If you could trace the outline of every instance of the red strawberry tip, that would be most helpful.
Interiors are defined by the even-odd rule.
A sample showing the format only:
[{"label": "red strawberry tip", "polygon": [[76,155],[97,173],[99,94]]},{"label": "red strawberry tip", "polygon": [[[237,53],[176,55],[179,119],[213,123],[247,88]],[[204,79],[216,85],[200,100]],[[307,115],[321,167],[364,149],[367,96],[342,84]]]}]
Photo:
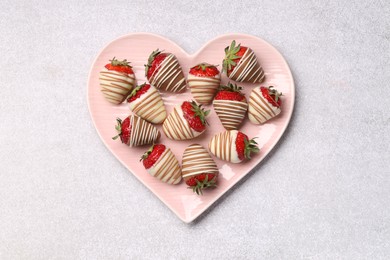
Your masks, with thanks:
[{"label": "red strawberry tip", "polygon": [[215,95],[214,100],[232,100],[244,102],[246,103],[246,101],[245,94],[241,92],[242,88],[242,87],[236,85],[229,82],[227,85],[221,85],[219,86],[217,94]]},{"label": "red strawberry tip", "polygon": [[136,94],[142,87],[146,85],[146,83],[144,83],[140,85],[137,85],[127,97],[127,99],[128,99],[136,95]]},{"label": "red strawberry tip", "polygon": [[215,68],[219,66],[217,65],[212,65],[208,63],[204,62],[201,63],[191,68],[192,69],[200,70],[205,71],[207,67],[208,68],[212,67]]},{"label": "red strawberry tip", "polygon": [[185,101],[181,104],[181,108],[183,115],[184,119],[188,122],[190,128],[198,132],[202,132],[206,129],[206,125],[208,125],[208,123],[206,120],[207,115],[210,113],[210,110],[205,111],[202,107],[202,105],[198,105],[195,101]]},{"label": "red strawberry tip", "polygon": [[165,50],[161,50],[157,49],[151,53],[148,59],[148,63],[144,65],[145,67],[145,77],[146,75],[147,77],[149,69],[153,66],[152,65],[153,61],[156,57],[157,56],[163,52]]},{"label": "red strawberry tip", "polygon": [[217,70],[218,65],[212,65],[208,63],[203,62],[191,68],[190,69],[189,74],[202,77],[214,77],[220,73],[218,69]]},{"label": "red strawberry tip", "polygon": [[146,83],[142,83],[144,84],[138,85],[132,90],[132,91],[126,98],[126,99],[129,103],[133,101],[139,97],[147,91],[150,87],[150,85]]},{"label": "red strawberry tip", "polygon": [[263,96],[270,104],[276,107],[280,107],[282,105],[282,101],[280,98],[280,96],[284,95],[280,92],[279,92],[272,86],[267,87],[261,86],[260,89]]},{"label": "red strawberry tip", "polygon": [[143,164],[146,170],[152,167],[159,159],[166,149],[167,149],[165,145],[161,144],[153,144],[142,156],[140,161],[143,161]]},{"label": "red strawberry tip", "polygon": [[154,148],[155,144],[154,144],[141,156],[140,161],[142,161],[148,158],[148,157],[152,152]]}]

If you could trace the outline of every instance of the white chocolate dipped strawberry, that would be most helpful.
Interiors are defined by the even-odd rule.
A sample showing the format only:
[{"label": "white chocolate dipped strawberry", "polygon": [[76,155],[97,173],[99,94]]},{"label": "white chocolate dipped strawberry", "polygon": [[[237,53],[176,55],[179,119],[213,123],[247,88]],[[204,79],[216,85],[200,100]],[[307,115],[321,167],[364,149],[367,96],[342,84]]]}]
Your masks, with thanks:
[{"label": "white chocolate dipped strawberry", "polygon": [[247,111],[248,105],[244,94],[240,92],[243,89],[235,84],[229,83],[225,86],[220,86],[218,91],[214,99],[213,103],[214,109],[220,120],[222,124],[226,130],[233,130],[238,128],[242,122],[245,117]]},{"label": "white chocolate dipped strawberry", "polygon": [[203,108],[194,101],[190,102],[185,100],[181,105],[177,105],[173,110],[168,116],[163,124],[163,130],[166,136],[173,140],[185,140],[192,139],[202,134],[206,129],[206,123],[207,125],[206,116],[209,114],[210,110],[205,111]]},{"label": "white chocolate dipped strawberry", "polygon": [[187,79],[187,83],[190,88],[192,95],[197,102],[205,105],[210,104],[221,82],[220,73],[216,66],[205,63],[200,63],[190,69]]},{"label": "white chocolate dipped strawberry", "polygon": [[234,39],[229,47],[228,45],[225,49],[225,57],[223,61],[223,68],[229,78],[235,81],[240,82],[256,83],[260,83],[264,80],[265,76],[264,72],[258,61],[254,52],[249,47],[241,46],[241,44],[237,45]]},{"label": "white chocolate dipped strawberry", "polygon": [[182,176],[188,187],[192,189],[197,195],[202,194],[204,189],[216,187],[217,178],[219,173],[218,167],[207,151],[204,147],[198,144],[192,144],[186,148],[183,154],[182,163]]},{"label": "white chocolate dipped strawberry", "polygon": [[254,124],[261,124],[275,117],[281,113],[281,107],[282,103],[280,97],[283,95],[271,86],[267,88],[262,86],[263,87],[257,87],[253,89],[250,95],[249,100],[248,116],[250,121]]},{"label": "white chocolate dipped strawberry", "polygon": [[106,64],[104,69],[100,72],[99,77],[101,91],[106,99],[110,102],[114,104],[119,104],[123,102],[132,90],[135,84],[135,76],[131,66],[127,60],[120,61],[114,58],[109,62],[111,63]]},{"label": "white chocolate dipped strawberry", "polygon": [[139,117],[135,115],[131,115],[123,120],[123,121],[119,118],[117,118],[117,124],[115,128],[119,134],[111,139],[115,140],[120,137],[121,142],[131,147],[138,146],[146,145],[147,144],[151,144],[157,141],[160,137],[160,133],[158,129],[150,123]]},{"label": "white chocolate dipped strawberry", "polygon": [[152,52],[149,57],[148,62],[145,66],[145,75],[150,83],[157,88],[167,91],[174,92],[180,92],[184,90],[186,86],[185,76],[184,75],[181,67],[175,55],[171,53],[165,53],[158,50]]},{"label": "white chocolate dipped strawberry", "polygon": [[128,103],[131,111],[149,122],[156,124],[161,124],[165,119],[167,115],[165,107],[162,99],[158,90],[154,87],[145,83],[136,87],[127,98]]},{"label": "white chocolate dipped strawberry", "polygon": [[258,153],[259,149],[254,139],[249,140],[247,136],[241,132],[236,130],[229,130],[218,134],[213,137],[209,143],[209,148],[210,152],[220,159],[226,161],[233,163],[240,163],[245,160],[251,159],[251,153]]},{"label": "white chocolate dipped strawberry", "polygon": [[169,148],[162,144],[154,144],[141,158],[144,166],[147,171],[151,176],[155,177],[163,182],[170,184],[178,184],[182,179],[180,166],[178,161],[172,152]]}]

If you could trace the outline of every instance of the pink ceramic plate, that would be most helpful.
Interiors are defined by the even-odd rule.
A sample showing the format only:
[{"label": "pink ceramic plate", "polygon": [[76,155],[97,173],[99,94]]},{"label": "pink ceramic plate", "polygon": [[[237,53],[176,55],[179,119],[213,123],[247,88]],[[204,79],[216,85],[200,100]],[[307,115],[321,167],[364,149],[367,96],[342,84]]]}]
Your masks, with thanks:
[{"label": "pink ceramic plate", "polygon": [[[135,33],[118,38],[107,45],[97,57],[91,68],[88,84],[88,100],[90,113],[98,133],[104,143],[120,162],[124,165],[180,218],[185,222],[191,222],[215,202],[219,198],[264,159],[278,141],[287,127],[293,110],[295,94],[293,79],[289,68],[283,57],[273,46],[261,39],[253,36],[241,34],[230,34],[217,37],[209,42],[195,54],[189,54],[173,42],[163,37],[147,33]],[[261,149],[260,153],[253,156],[252,160],[239,164],[231,164],[214,158],[220,170],[217,189],[205,191],[203,196],[198,196],[188,189],[183,181],[180,185],[169,185],[161,182],[147,173],[139,159],[149,146],[130,148],[119,141],[110,139],[116,135],[115,125],[117,117],[124,119],[131,113],[126,103],[119,105],[114,105],[106,101],[100,91],[99,80],[99,72],[109,60],[114,57],[131,61],[138,85],[145,82],[144,67],[151,52],[158,48],[176,55],[186,76],[191,67],[201,62],[207,62],[213,64],[218,64],[221,70],[224,56],[224,48],[230,44],[232,40],[252,48],[264,70],[266,75],[266,80],[261,85],[268,86],[272,85],[284,94],[282,98],[283,103],[282,112],[279,116],[260,126],[251,124],[247,118],[239,129],[251,138],[256,137]],[[207,148],[211,137],[224,130],[212,107],[208,106],[212,111],[208,119],[210,126],[204,134],[195,139],[188,141],[173,141],[167,138],[163,133],[161,125],[157,126],[163,135],[160,141],[170,147],[180,162],[185,148],[192,143],[198,143]],[[168,114],[172,109],[174,105],[185,100],[192,100],[191,92],[188,90],[181,94],[161,92]],[[239,84],[244,87],[247,98],[253,87],[260,84]],[[222,75],[222,83],[228,83],[227,77]]]}]

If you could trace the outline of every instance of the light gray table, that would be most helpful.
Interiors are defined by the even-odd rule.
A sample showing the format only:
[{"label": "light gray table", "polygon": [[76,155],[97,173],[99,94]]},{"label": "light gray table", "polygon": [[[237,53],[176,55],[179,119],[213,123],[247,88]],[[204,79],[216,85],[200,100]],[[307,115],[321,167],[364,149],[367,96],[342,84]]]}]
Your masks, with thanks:
[{"label": "light gray table", "polygon": [[[0,104],[0,259],[129,259],[133,258],[174,259],[388,259],[390,252],[390,137],[390,4],[385,1],[346,3],[342,1],[319,1],[311,3],[291,1],[256,2],[242,1],[215,1],[211,4],[200,4],[196,1],[147,1],[49,1],[17,1],[1,0],[0,5],[0,88],[2,100]],[[170,38],[189,52],[194,52],[210,39],[224,33],[241,32],[264,38],[280,50],[291,67],[296,83],[296,107],[290,126],[277,147],[255,172],[239,184],[196,222],[189,225],[183,223],[114,158],[99,139],[90,118],[86,101],[86,83],[90,66],[101,48],[114,38],[132,32],[154,32]]]}]

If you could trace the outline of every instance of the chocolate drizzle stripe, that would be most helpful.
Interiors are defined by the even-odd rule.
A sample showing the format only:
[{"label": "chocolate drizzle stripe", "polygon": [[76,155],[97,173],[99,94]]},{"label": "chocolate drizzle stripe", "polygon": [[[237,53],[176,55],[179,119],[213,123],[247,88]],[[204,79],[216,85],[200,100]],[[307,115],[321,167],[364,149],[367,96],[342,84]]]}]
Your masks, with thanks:
[{"label": "chocolate drizzle stripe", "polygon": [[123,95],[117,93],[111,92],[113,91],[101,90],[103,94],[104,94],[107,99],[120,100],[122,99]]},{"label": "chocolate drizzle stripe", "polygon": [[[150,93],[140,102],[134,103],[132,106],[130,103],[130,107],[132,107],[132,111],[141,117],[150,122],[155,123],[157,124],[162,123],[166,116],[166,112],[163,102],[160,95],[157,90],[153,87],[151,86],[152,89]],[[165,113],[165,116],[159,118],[159,116],[164,115]]]},{"label": "chocolate drizzle stripe", "polygon": [[219,78],[203,77],[199,77],[193,76],[197,78],[189,78],[188,77],[187,82],[199,82],[213,84],[217,82],[220,82],[220,79]]},{"label": "chocolate drizzle stripe", "polygon": [[270,116],[275,116],[276,114],[269,103],[268,102],[264,97],[263,97],[261,92],[255,92],[256,96],[257,94],[258,100],[261,100],[262,104],[267,108],[266,110],[268,111]]},{"label": "chocolate drizzle stripe", "polygon": [[131,133],[129,143],[128,145],[131,147],[144,145],[146,144],[150,144],[156,141],[159,137],[159,131],[151,124],[144,120],[139,117],[132,115],[130,119],[131,129]]},{"label": "chocolate drizzle stripe", "polygon": [[251,78],[255,75],[259,73],[260,67],[257,63],[257,61],[253,51],[251,51],[249,58],[249,62],[248,64],[242,73],[242,79],[239,80],[246,81],[250,81]]},{"label": "chocolate drizzle stripe", "polygon": [[167,160],[168,162],[170,158],[168,149],[167,148],[153,166],[153,171],[152,175],[157,178],[161,180],[161,176],[164,175],[165,175],[165,171],[167,170],[166,166],[167,164]]},{"label": "chocolate drizzle stripe", "polygon": [[264,77],[264,72],[262,68],[259,64],[257,60],[256,56],[253,51],[249,48],[247,48],[247,49],[243,56],[238,63],[231,73],[230,72],[229,78],[239,82],[250,82],[254,83],[263,81]]},{"label": "chocolate drizzle stripe", "polygon": [[249,105],[249,109],[248,113],[249,113],[251,117],[250,118],[253,123],[263,123],[272,118],[276,116],[281,112],[280,108],[273,107],[263,96],[261,92],[260,88],[255,88],[252,92],[250,96]]},{"label": "chocolate drizzle stripe", "polygon": [[261,96],[257,93],[254,93],[253,97],[250,97],[250,104],[251,104],[253,109],[254,109],[266,119],[272,117],[273,115],[272,111],[268,109],[268,108]]},{"label": "chocolate drizzle stripe", "polygon": [[259,124],[264,122],[268,119],[267,118],[259,108],[260,107],[251,107],[248,111],[249,118],[252,123],[253,123]]},{"label": "chocolate drizzle stripe", "polygon": [[230,161],[231,157],[230,150],[231,142],[230,133],[231,132],[227,131],[220,135],[219,144],[218,143],[219,150],[221,153],[221,158],[224,160]]},{"label": "chocolate drizzle stripe", "polygon": [[121,73],[114,71],[101,71],[100,74],[99,78],[104,79],[112,80],[113,81],[127,83],[133,81],[131,80],[135,80],[135,78],[133,74],[129,74]]},{"label": "chocolate drizzle stripe", "polygon": [[128,92],[128,88],[125,87],[114,83],[108,84],[103,83],[101,84],[100,84],[103,90],[101,91],[105,90],[109,92],[117,93],[122,94],[122,93],[126,93]]},{"label": "chocolate drizzle stripe", "polygon": [[182,171],[182,176],[186,179],[193,176],[203,173],[211,173],[218,174],[219,171],[214,161],[209,154],[206,149],[201,146],[197,144],[193,144],[187,148],[184,152],[183,156]]},{"label": "chocolate drizzle stripe", "polygon": [[169,174],[171,174],[171,170],[172,166],[175,161],[175,159],[170,152],[167,152],[165,155],[165,160],[161,160],[161,163],[160,163],[158,168],[156,169],[158,173],[156,176],[158,179],[163,180],[166,182],[166,177],[169,177]]},{"label": "chocolate drizzle stripe", "polygon": [[242,73],[238,76],[238,80],[244,80],[249,72],[253,69],[256,64],[256,59],[254,53],[248,49],[247,51],[247,55],[246,58],[244,54],[244,56],[241,64],[243,65],[246,59],[248,62],[246,66],[243,69]]},{"label": "chocolate drizzle stripe", "polygon": [[153,170],[148,172],[151,174],[151,175],[159,179],[164,182],[166,182],[170,184],[176,184],[180,182],[181,178],[181,172],[179,164],[176,158],[168,147],[166,149],[157,161],[153,167]]},{"label": "chocolate drizzle stripe", "polygon": [[118,104],[122,102],[134,87],[135,79],[134,74],[129,74],[121,73],[114,71],[110,71],[101,71],[99,75],[99,79],[102,93],[107,100],[113,103]]},{"label": "chocolate drizzle stripe", "polygon": [[188,123],[179,113],[176,107],[174,109],[164,122],[163,127],[164,132],[168,138],[175,140],[185,140],[194,138],[194,135],[188,124]]},{"label": "chocolate drizzle stripe", "polygon": [[[248,48],[246,52],[247,55],[244,55],[240,64],[243,68],[243,71],[238,75],[237,80],[238,81],[245,81],[247,77],[249,72],[251,72],[251,71],[257,63],[256,58],[253,51],[252,51]],[[247,62],[246,66],[244,66],[246,59],[247,61]],[[254,71],[253,73],[255,73]]]},{"label": "chocolate drizzle stripe", "polygon": [[224,127],[228,130],[237,129],[239,125],[240,125],[244,118],[248,107],[248,104],[245,102],[226,100],[214,100],[213,103],[214,109]]},{"label": "chocolate drizzle stripe", "polygon": [[[181,81],[179,80],[176,84],[175,86],[174,84],[173,86],[175,79],[181,74],[180,72],[178,73],[176,73],[169,82],[168,85],[168,86],[172,86],[173,84],[172,91],[175,92],[176,92],[179,87],[180,87]],[[185,78],[183,78],[182,81],[185,81]]]},{"label": "chocolate drizzle stripe", "polygon": [[150,81],[153,85],[164,90],[168,91],[179,92],[185,88],[185,78],[181,68],[176,58],[173,54],[169,54],[163,61],[160,66],[157,72],[151,76]]},{"label": "chocolate drizzle stripe", "polygon": [[[262,67],[258,66],[257,68],[247,80],[248,81],[256,82],[261,75],[263,74]],[[256,76],[257,74],[257,76],[253,81],[252,78]]]},{"label": "chocolate drizzle stripe", "polygon": [[[256,57],[252,50],[253,56],[252,58],[253,64],[250,69],[249,67],[246,72],[247,74],[247,76],[242,80],[244,81],[256,83],[254,82],[260,82],[263,80],[264,76],[264,72],[262,68],[258,63],[256,59]],[[253,80],[251,79],[254,78]]]},{"label": "chocolate drizzle stripe", "polygon": [[[171,62],[171,56],[168,56],[162,63],[160,68],[155,77],[156,78],[156,82],[158,87],[161,88],[164,83],[172,76],[175,75],[176,71],[175,69],[176,65],[176,62],[174,61]],[[163,89],[167,90],[170,90],[169,84],[166,85],[169,85],[165,88]]]},{"label": "chocolate drizzle stripe", "polygon": [[238,154],[237,154],[235,142],[238,132],[237,130],[229,130],[218,134],[213,137],[209,143],[209,148],[210,150],[214,155],[222,160],[229,161],[227,162],[238,163],[242,161],[238,158]]},{"label": "chocolate drizzle stripe", "polygon": [[199,77],[193,78],[196,76],[192,76],[192,77],[187,79],[187,82],[190,88],[192,94],[196,101],[203,104],[209,104],[214,96],[220,84],[220,79],[218,78],[209,78]]}]

